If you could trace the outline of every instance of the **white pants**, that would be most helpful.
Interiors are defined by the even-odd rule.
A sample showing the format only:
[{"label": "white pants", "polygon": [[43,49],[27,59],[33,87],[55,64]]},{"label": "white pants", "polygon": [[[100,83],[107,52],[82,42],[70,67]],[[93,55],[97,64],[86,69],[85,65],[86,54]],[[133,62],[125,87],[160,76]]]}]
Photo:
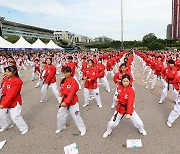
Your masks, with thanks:
[{"label": "white pants", "polygon": [[41,86],[43,85],[43,81],[40,77],[36,85],[36,87]]},{"label": "white pants", "polygon": [[107,71],[107,75],[110,74],[111,74],[112,79],[114,77],[114,73],[113,70],[111,71]]},{"label": "white pants", "polygon": [[81,86],[81,85],[78,80],[75,74],[73,77],[77,82],[79,86],[79,89],[83,88]]},{"label": "white pants", "polygon": [[[163,102],[167,96],[168,88],[168,83],[165,81],[164,80],[163,87],[163,88],[160,100],[161,101]],[[174,94],[174,96],[175,96],[174,88],[172,84],[169,84],[169,88]],[[174,98],[175,98],[175,97],[174,97]]]},{"label": "white pants", "polygon": [[15,108],[1,109],[0,110],[0,127],[3,128],[7,128],[9,125],[15,123],[13,124],[17,124],[16,125],[21,132],[28,128],[28,126],[24,120],[21,115],[21,110],[22,108],[20,104],[18,102],[17,105]]},{"label": "white pants", "polygon": [[39,77],[39,73],[35,72],[35,74],[33,71],[31,80],[33,81],[37,75],[38,78]]},{"label": "white pants", "polygon": [[113,97],[113,101],[112,106],[116,106],[117,104],[118,103],[114,100],[118,100],[117,99],[118,94],[117,87]]},{"label": "white pants", "polygon": [[146,80],[148,80],[150,76],[153,72],[153,71],[150,67],[149,70]]},{"label": "white pants", "polygon": [[88,105],[89,103],[89,92],[92,91],[92,93],[96,101],[97,105],[101,105],[102,104],[101,101],[99,90],[98,86],[96,89],[92,89],[92,90],[85,88],[84,89],[84,94],[85,104],[83,105]]},{"label": "white pants", "polygon": [[175,100],[176,104],[174,107],[174,108],[171,112],[168,118],[168,122],[172,123],[179,117],[180,113],[180,96],[178,91],[174,89],[174,93],[176,94]]},{"label": "white pants", "polygon": [[[117,117],[115,121],[113,121],[114,117],[114,115],[115,115],[117,111],[116,110],[113,116],[109,122],[108,121],[107,132],[109,134],[111,134],[114,127],[115,129],[116,125],[117,127],[119,123],[120,122],[123,115],[119,113],[118,113]],[[134,109],[134,111],[131,117],[132,118],[130,118],[135,127],[138,128],[139,132],[142,133],[144,129],[143,123],[139,116],[138,115]]]},{"label": "white pants", "polygon": [[143,72],[144,75],[149,66],[145,66]]},{"label": "white pants", "polygon": [[[62,99],[59,95],[59,92],[58,91],[56,82],[54,83],[52,83],[50,84],[52,89],[53,93],[58,101],[59,102],[61,102],[61,98]],[[48,88],[49,85],[44,83],[41,90],[41,100],[45,100],[45,98]]]},{"label": "white pants", "polygon": [[[151,86],[151,89],[153,89],[156,83],[157,79],[157,75],[154,74]],[[164,80],[161,76],[161,81],[163,85],[164,81]]]},{"label": "white pants", "polygon": [[102,81],[105,85],[106,86],[106,90],[110,90],[109,82],[108,81],[106,76],[102,77],[104,78],[98,78],[100,83],[101,79]]},{"label": "white pants", "polygon": [[4,65],[1,65],[1,72],[4,73]]},{"label": "white pants", "polygon": [[68,111],[70,112],[71,116],[73,119],[80,132],[82,132],[86,131],[86,128],[82,118],[81,119],[79,108],[79,103],[74,104],[76,105],[70,106],[69,110],[67,110],[67,107],[63,107],[59,108],[57,115],[57,124],[58,130],[64,130],[62,129],[66,128],[66,120],[68,115]]}]

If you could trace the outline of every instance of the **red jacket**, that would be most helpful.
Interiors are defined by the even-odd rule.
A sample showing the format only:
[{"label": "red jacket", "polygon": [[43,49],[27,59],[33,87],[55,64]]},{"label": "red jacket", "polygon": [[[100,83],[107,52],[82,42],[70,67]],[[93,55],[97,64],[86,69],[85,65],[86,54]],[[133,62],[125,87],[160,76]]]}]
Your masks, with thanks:
[{"label": "red jacket", "polygon": [[105,75],[105,68],[104,64],[100,63],[99,62],[96,66],[98,70],[99,76],[99,78],[103,78]]},{"label": "red jacket", "polygon": [[113,60],[112,59],[108,59],[107,62],[106,67],[107,71],[112,71],[113,69]]},{"label": "red jacket", "polygon": [[56,81],[56,67],[53,65],[48,65],[50,66],[45,66],[44,70],[45,68],[45,73],[44,77],[45,81],[46,84],[55,83]]},{"label": "red jacket", "polygon": [[0,105],[4,106],[2,107],[5,108],[12,108],[16,107],[18,102],[21,106],[22,104],[21,94],[20,94],[23,83],[21,79],[15,76],[16,77],[12,77],[10,80],[7,78],[3,81],[2,90],[3,95],[1,100]]},{"label": "red jacket", "polygon": [[174,65],[174,68],[173,66],[171,70],[170,67],[166,67],[162,72],[162,77],[164,78],[167,83],[172,84],[174,79],[177,75],[177,69]]},{"label": "red jacket", "polygon": [[115,74],[113,78],[113,80],[116,84],[117,82],[117,80],[122,80],[122,76],[126,74],[128,74],[130,77],[130,81],[131,79],[130,84],[132,86],[133,79],[131,74],[127,69],[127,71],[123,73],[124,72],[120,72],[120,71]]},{"label": "red jacket", "polygon": [[68,67],[70,67],[72,72],[72,76],[76,75],[75,74],[76,64],[73,62],[69,62],[65,65]]},{"label": "red jacket", "polygon": [[[83,73],[83,78],[86,77],[87,77],[87,80],[85,82],[84,87],[88,89],[96,89],[98,87],[97,83],[97,79],[99,76],[98,71],[96,67],[92,67],[94,68],[86,68],[86,69]],[[90,80],[91,81],[88,80],[89,78]]]},{"label": "red jacket", "polygon": [[123,85],[119,84],[117,88],[118,93],[117,100],[118,98],[118,103],[116,107],[116,111],[117,111],[121,114],[132,114],[134,110],[134,106],[133,108],[134,105],[135,93],[132,87],[130,86],[129,86],[125,89]]},{"label": "red jacket", "polygon": [[40,73],[40,64],[34,64],[34,73],[37,73],[35,72]]},{"label": "red jacket", "polygon": [[180,70],[180,59],[178,59],[177,61],[176,59],[175,65],[178,69],[179,72]]},{"label": "red jacket", "polygon": [[179,85],[177,84],[180,84],[180,76],[176,76],[173,82],[174,89],[175,88],[178,92],[179,88]]},{"label": "red jacket", "polygon": [[162,61],[160,62],[156,61],[154,67],[154,74],[160,76],[161,76],[162,72],[164,69],[163,62]]},{"label": "red jacket", "polygon": [[69,106],[71,106],[77,103],[78,101],[78,95],[77,97],[76,93],[78,90],[79,89],[77,81],[72,77],[71,76],[68,80],[64,79],[63,78],[64,82],[65,83],[60,83],[60,91],[59,91],[62,95],[62,102],[64,102]]}]

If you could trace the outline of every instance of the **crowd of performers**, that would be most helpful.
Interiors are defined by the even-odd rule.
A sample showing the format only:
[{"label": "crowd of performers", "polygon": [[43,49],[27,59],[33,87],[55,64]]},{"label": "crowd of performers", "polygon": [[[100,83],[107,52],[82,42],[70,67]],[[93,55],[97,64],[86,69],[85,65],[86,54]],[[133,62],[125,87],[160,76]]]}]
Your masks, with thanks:
[{"label": "crowd of performers", "polygon": [[[47,99],[46,94],[49,87],[51,87],[53,93],[59,103],[59,109],[57,113],[57,129],[54,133],[59,133],[66,128],[66,119],[69,112],[83,137],[86,133],[86,127],[82,118],[80,115],[77,91],[83,89],[84,93],[84,101],[83,108],[89,105],[90,94],[92,94],[98,107],[103,108],[99,86],[102,82],[105,86],[105,90],[111,95],[111,89],[108,80],[113,80],[116,86],[115,92],[112,96],[112,103],[111,108],[116,110],[108,123],[107,128],[102,138],[107,138],[112,132],[113,128],[117,126],[124,116],[128,119],[130,119],[134,125],[142,135],[147,135],[142,121],[135,109],[135,89],[133,83],[135,80],[134,71],[135,73],[135,57],[142,66],[143,74],[147,73],[146,80],[150,80],[151,74],[153,75],[151,90],[154,89],[157,81],[161,81],[162,85],[162,93],[160,97],[159,104],[163,104],[169,90],[173,91],[175,105],[167,120],[168,127],[172,127],[173,122],[177,119],[180,114],[180,54],[175,51],[146,51],[126,50],[124,51],[100,51],[98,52],[86,51],[74,53],[68,52],[56,52],[52,51],[44,53],[27,53],[3,55],[0,56],[1,73],[4,75],[1,83],[0,92],[1,97],[0,104],[0,132],[2,132],[13,127],[15,124],[23,135],[28,132],[29,128],[21,115],[22,104],[21,89],[23,85],[23,81],[21,79],[21,74],[28,68],[32,68],[32,75],[31,80],[37,80],[35,88],[41,87],[41,94],[40,103],[44,103]],[[57,82],[56,75],[64,75],[61,81]],[[81,80],[85,82],[82,88],[80,84]],[[59,90],[58,89],[57,83],[61,86]]]}]

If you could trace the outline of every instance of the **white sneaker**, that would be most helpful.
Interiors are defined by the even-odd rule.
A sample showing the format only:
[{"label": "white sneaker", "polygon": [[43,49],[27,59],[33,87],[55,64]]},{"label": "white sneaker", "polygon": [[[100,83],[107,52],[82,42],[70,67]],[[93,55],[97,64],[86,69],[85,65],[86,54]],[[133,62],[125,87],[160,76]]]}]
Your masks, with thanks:
[{"label": "white sneaker", "polygon": [[103,108],[102,107],[101,103],[100,105],[98,105],[99,108]]},{"label": "white sneaker", "polygon": [[86,131],[82,132],[81,131],[81,136],[84,136],[86,133]]},{"label": "white sneaker", "polygon": [[113,103],[111,106],[111,109],[114,109],[115,107],[115,105]]},{"label": "white sneaker", "polygon": [[103,138],[107,138],[109,135],[107,131],[103,134]]},{"label": "white sneaker", "polygon": [[7,128],[6,126],[5,128],[1,128],[0,131],[0,133],[6,130]]},{"label": "white sneaker", "polygon": [[151,87],[151,91],[152,90],[155,88]]},{"label": "white sneaker", "polygon": [[83,87],[79,87],[79,90],[83,89],[81,88]]},{"label": "white sneaker", "polygon": [[20,133],[23,135],[25,135],[28,131],[30,129],[26,128],[25,130]]},{"label": "white sneaker", "polygon": [[83,107],[84,109],[84,107],[88,106],[88,104],[84,104]]},{"label": "white sneaker", "polygon": [[46,99],[40,101],[40,103],[42,103],[46,101],[47,101],[47,97]]},{"label": "white sneaker", "polygon": [[167,121],[167,125],[170,129],[172,126],[172,124],[171,123]]},{"label": "white sneaker", "polygon": [[110,89],[108,89],[107,92],[110,93]]},{"label": "white sneaker", "polygon": [[54,132],[57,134],[61,132],[61,131],[66,129],[66,126],[65,126],[60,130],[58,129]]},{"label": "white sneaker", "polygon": [[37,88],[39,86],[37,85],[34,87]]},{"label": "white sneaker", "polygon": [[160,100],[159,103],[160,104],[164,103]]},{"label": "white sneaker", "polygon": [[148,133],[144,130],[141,132],[140,133],[144,136],[148,135],[146,134]]},{"label": "white sneaker", "polygon": [[10,129],[14,127],[13,123],[12,125],[11,123],[8,127],[8,129]]}]

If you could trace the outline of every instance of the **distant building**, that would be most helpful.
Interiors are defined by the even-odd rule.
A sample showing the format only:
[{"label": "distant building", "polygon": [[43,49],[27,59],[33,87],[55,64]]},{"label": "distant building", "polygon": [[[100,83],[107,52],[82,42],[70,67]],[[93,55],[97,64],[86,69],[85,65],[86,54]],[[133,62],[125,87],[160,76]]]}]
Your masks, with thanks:
[{"label": "distant building", "polygon": [[77,42],[89,43],[93,41],[95,41],[91,38],[86,36],[80,35],[75,34],[68,31],[55,31],[54,34],[55,39],[58,40],[66,39],[72,42],[78,43]]},{"label": "distant building", "polygon": [[112,39],[105,36],[103,36],[95,38],[95,41],[100,42],[112,42],[113,40]]},{"label": "distant building", "polygon": [[180,0],[172,0],[172,38],[176,38],[180,39]]},{"label": "distant building", "polygon": [[6,38],[9,36],[20,36],[18,37],[23,36],[25,38],[33,39],[37,38],[54,39],[54,34],[53,36],[54,31],[52,30],[47,29],[33,26],[28,25],[4,20],[2,24],[2,35],[5,39]]},{"label": "distant building", "polygon": [[168,39],[172,39],[172,24],[169,24],[167,27],[166,38]]}]

